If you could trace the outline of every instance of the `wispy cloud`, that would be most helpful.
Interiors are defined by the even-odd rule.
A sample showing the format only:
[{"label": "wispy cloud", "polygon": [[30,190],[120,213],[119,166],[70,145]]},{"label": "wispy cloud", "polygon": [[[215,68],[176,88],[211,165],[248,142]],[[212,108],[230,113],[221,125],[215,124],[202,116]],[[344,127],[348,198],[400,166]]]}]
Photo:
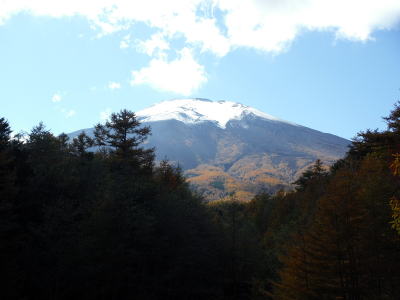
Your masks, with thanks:
[{"label": "wispy cloud", "polygon": [[112,112],[110,108],[106,108],[104,111],[100,112],[99,116],[100,118],[100,120],[104,121],[108,120]]},{"label": "wispy cloud", "polygon": [[62,97],[60,93],[56,93],[52,96],[51,101],[55,103],[56,103],[61,101],[62,99]]},{"label": "wispy cloud", "polygon": [[131,40],[130,35],[129,33],[128,35],[124,36],[120,43],[120,48],[122,49],[126,49],[130,47]]},{"label": "wispy cloud", "polygon": [[64,115],[66,118],[70,118],[76,115],[76,111],[72,109],[61,109],[61,111]]},{"label": "wispy cloud", "polygon": [[65,118],[69,118],[72,117],[76,115],[76,111],[74,110],[68,110],[65,115],[67,117]]},{"label": "wispy cloud", "polygon": [[165,51],[170,49],[170,46],[165,36],[164,36],[160,33],[156,33],[151,36],[150,39],[143,41],[138,41],[137,46],[137,50],[146,54],[150,56],[156,55],[157,56],[164,53]]},{"label": "wispy cloud", "polygon": [[168,91],[183,95],[190,95],[208,80],[203,66],[198,63],[193,57],[191,50],[187,48],[185,48],[179,52],[179,58],[169,61],[164,55],[151,60],[149,66],[143,68],[137,71],[132,72],[132,78],[131,85],[147,84],[156,89],[163,91]]},{"label": "wispy cloud", "polygon": [[[306,31],[325,31],[333,33],[335,39],[346,39],[363,42],[373,39],[373,31],[391,29],[398,25],[400,20],[400,0],[394,0],[255,0],[156,0],[138,1],[116,0],[75,0],[63,1],[37,0],[33,1],[21,0],[0,0],[0,25],[21,11],[37,16],[47,16],[58,18],[69,16],[84,16],[100,35],[111,34],[121,30],[129,30],[133,24],[141,23],[151,28],[148,35],[138,41],[133,35],[133,31],[122,39],[119,46],[123,49],[130,48],[133,40],[136,46],[136,50],[147,54],[150,58],[148,67],[133,72],[135,84],[145,83],[160,89],[188,94],[206,81],[204,70],[185,49],[200,55],[206,51],[220,58],[238,48],[244,48],[276,54],[287,50],[300,33]],[[166,58],[168,50],[174,55],[180,52],[180,58],[168,62]],[[174,70],[188,70],[186,66],[194,67],[186,79],[184,75]],[[171,49],[173,40],[183,40],[179,47]],[[162,80],[155,70],[161,70],[162,74],[168,76]],[[178,87],[177,82],[183,79],[183,87]]]},{"label": "wispy cloud", "polygon": [[[294,0],[250,0],[246,1],[238,0],[173,0],[169,1],[159,0],[137,1],[115,0],[79,0],[61,1],[39,0],[32,1],[20,0],[0,0],[0,19],[4,22],[19,12],[23,11],[39,16],[61,17],[79,15],[86,17],[91,23],[93,27],[100,29],[105,34],[128,28],[136,22],[142,22],[160,31],[162,35],[171,38],[177,35],[184,37],[187,43],[198,46],[204,51],[209,51],[221,56],[225,55],[230,49],[243,46],[266,51],[279,51],[286,44],[295,38],[301,30],[326,30],[333,31],[338,37],[364,41],[370,38],[373,30],[394,28],[400,17],[400,0],[306,0],[302,1]],[[215,11],[224,16],[218,23]],[[122,44],[123,49],[127,44]]]},{"label": "wispy cloud", "polygon": [[121,88],[121,84],[117,82],[109,82],[108,87],[108,88],[112,90],[119,89]]}]

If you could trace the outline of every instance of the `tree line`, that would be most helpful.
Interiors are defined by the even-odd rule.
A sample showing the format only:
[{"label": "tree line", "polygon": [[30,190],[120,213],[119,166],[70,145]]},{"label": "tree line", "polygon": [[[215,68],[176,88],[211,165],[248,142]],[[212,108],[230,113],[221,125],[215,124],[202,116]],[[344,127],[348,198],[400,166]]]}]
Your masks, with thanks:
[{"label": "tree line", "polygon": [[151,132],[149,128],[141,125],[133,112],[125,110],[112,114],[109,120],[95,126],[94,139],[82,133],[71,140],[64,134],[55,137],[42,123],[34,127],[26,137],[13,136],[8,121],[0,117],[0,299],[306,299],[398,299],[400,292],[400,122],[400,108],[398,103],[386,119],[388,129],[361,132],[353,141],[346,156],[329,168],[318,161],[295,182],[293,191],[258,195],[248,203],[236,201],[234,194],[229,201],[203,202],[201,196],[192,191],[179,168],[165,161],[155,164],[155,149],[145,149],[142,144]]}]

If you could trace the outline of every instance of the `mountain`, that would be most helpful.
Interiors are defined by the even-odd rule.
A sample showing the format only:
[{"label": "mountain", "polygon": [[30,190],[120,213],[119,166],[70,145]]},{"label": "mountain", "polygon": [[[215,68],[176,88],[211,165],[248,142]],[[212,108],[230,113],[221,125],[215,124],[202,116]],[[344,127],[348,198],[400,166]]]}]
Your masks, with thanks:
[{"label": "mountain", "polygon": [[[306,169],[318,158],[328,165],[345,155],[350,142],[345,139],[282,120],[245,105],[229,101],[213,101],[206,99],[197,98],[165,101],[135,113],[144,125],[152,126],[152,134],[146,142],[145,147],[156,147],[157,160],[166,158],[180,165],[191,184],[209,200],[214,200],[235,193],[236,197],[243,200],[248,200],[256,193],[262,191],[273,192],[281,188],[287,188]],[[87,134],[91,135],[94,129],[86,129]],[[73,137],[82,131],[78,131],[69,135]]]}]

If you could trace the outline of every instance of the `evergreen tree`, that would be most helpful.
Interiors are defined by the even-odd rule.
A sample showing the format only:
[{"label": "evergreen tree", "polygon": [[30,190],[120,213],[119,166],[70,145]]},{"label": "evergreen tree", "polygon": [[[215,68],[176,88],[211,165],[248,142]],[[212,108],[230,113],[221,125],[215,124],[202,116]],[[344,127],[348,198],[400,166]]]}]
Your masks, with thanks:
[{"label": "evergreen tree", "polygon": [[0,293],[0,297],[12,299],[19,297],[19,292],[16,288],[20,279],[21,274],[19,269],[17,256],[18,248],[18,243],[21,237],[18,221],[18,216],[16,210],[16,198],[18,191],[16,184],[16,179],[15,158],[13,154],[13,150],[12,143],[10,139],[11,129],[8,123],[4,118],[0,118],[0,266],[0,276],[3,288]]},{"label": "evergreen tree", "polygon": [[388,131],[390,131],[396,133],[400,133],[400,101],[398,101],[398,102],[394,104],[394,107],[391,112],[389,116],[383,118],[386,122],[387,123]]},{"label": "evergreen tree", "polygon": [[362,274],[359,260],[363,258],[361,251],[363,248],[361,236],[366,225],[364,217],[365,211],[356,193],[357,189],[354,178],[350,171],[343,170],[335,176],[329,185],[328,193],[318,203],[318,211],[310,229],[298,234],[293,245],[289,250],[287,256],[283,257],[284,267],[280,272],[281,281],[276,287],[274,299],[362,299]]},{"label": "evergreen tree", "polygon": [[139,147],[146,139],[151,132],[149,126],[141,127],[139,122],[136,117],[135,113],[127,110],[122,110],[118,113],[113,113],[108,121],[104,124],[97,124],[94,131],[95,139],[95,144],[98,146],[107,147],[117,158],[134,162],[141,166],[151,167],[154,159],[154,149],[146,149]]},{"label": "evergreen tree", "polygon": [[81,132],[79,135],[72,140],[72,144],[70,146],[71,152],[75,155],[76,155],[80,157],[86,157],[90,154],[86,151],[90,148],[94,146],[94,140],[88,136],[85,132]]},{"label": "evergreen tree", "polygon": [[[392,216],[393,220],[391,222],[393,228],[400,234],[400,203],[399,199],[395,196],[391,196],[393,197],[390,200],[390,204],[392,211]],[[396,176],[400,176],[400,153],[399,155],[398,153],[393,155],[394,159],[390,166],[394,175]]]},{"label": "evergreen tree", "polygon": [[307,187],[308,185],[312,185],[312,182],[319,179],[327,174],[324,168],[322,161],[318,158],[313,165],[307,170],[294,182],[293,183],[295,186],[297,191],[304,191]]}]

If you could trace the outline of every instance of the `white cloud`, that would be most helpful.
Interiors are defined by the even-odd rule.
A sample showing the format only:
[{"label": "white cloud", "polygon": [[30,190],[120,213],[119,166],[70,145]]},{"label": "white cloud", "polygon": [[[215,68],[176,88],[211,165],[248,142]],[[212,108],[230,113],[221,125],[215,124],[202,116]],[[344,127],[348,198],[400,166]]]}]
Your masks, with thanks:
[{"label": "white cloud", "polygon": [[64,115],[66,118],[70,118],[76,115],[76,111],[71,109],[69,110],[62,108],[61,111]]},{"label": "white cloud", "polygon": [[108,84],[108,88],[112,90],[119,89],[121,88],[121,84],[116,82],[111,82]]},{"label": "white cloud", "polygon": [[156,33],[151,36],[150,39],[143,41],[138,41],[137,46],[137,50],[150,56],[157,55],[157,56],[165,52],[165,51],[170,49],[170,46],[164,35],[160,33]]},{"label": "white cloud", "polygon": [[106,108],[104,111],[100,112],[100,120],[104,121],[108,120],[111,114],[112,113],[110,108]]},{"label": "white cloud", "polygon": [[66,118],[69,118],[75,115],[76,113],[76,111],[74,110],[68,110],[65,114]]},{"label": "white cloud", "polygon": [[120,43],[120,48],[122,49],[126,49],[130,47],[130,45],[131,39],[129,34],[125,36],[124,36]]},{"label": "white cloud", "polygon": [[302,1],[290,0],[252,0],[243,5],[243,1],[237,0],[218,0],[218,7],[226,12],[225,23],[230,41],[234,47],[248,47],[271,52],[280,52],[302,31],[306,30],[313,31],[332,31],[340,38],[362,41],[370,39],[373,31],[379,29],[389,29],[394,27],[400,18],[400,0],[384,0],[380,1],[372,0],[306,0]]},{"label": "white cloud", "polygon": [[128,45],[127,41],[123,40],[120,42],[120,48],[123,49],[129,48],[129,43]]},{"label": "white cloud", "polygon": [[[153,53],[155,49],[168,47],[167,38],[184,37],[186,46],[197,47],[202,51],[210,51],[218,56],[225,56],[232,48],[247,47],[259,50],[278,52],[282,50],[303,30],[326,30],[334,32],[338,38],[365,41],[370,39],[373,30],[393,28],[398,23],[400,16],[400,0],[246,0],[149,0],[145,1],[123,0],[57,0],[0,0],[0,24],[19,12],[24,11],[36,16],[65,17],[79,15],[86,17],[92,25],[104,34],[109,34],[122,29],[126,29],[136,22],[143,22],[153,28],[160,30],[160,35],[153,36],[142,44],[147,53]],[[129,45],[129,41],[123,40],[120,46],[124,49]],[[218,20],[215,16],[216,10],[225,17]]]},{"label": "white cloud", "polygon": [[[265,52],[279,53],[288,49],[292,41],[298,37],[299,33],[306,31],[331,31],[336,38],[363,42],[373,39],[373,32],[377,30],[389,30],[398,26],[400,19],[400,0],[233,0],[107,0],[0,0],[0,25],[19,12],[25,12],[37,16],[49,16],[54,18],[82,16],[88,20],[92,28],[98,31],[100,36],[131,28],[132,24],[141,23],[147,25],[152,33],[138,41],[134,40],[136,50],[148,54],[151,58],[149,66],[134,72],[133,84],[145,83],[162,90],[167,90],[188,95],[206,81],[204,68],[195,61],[189,49],[198,53],[209,52],[220,58],[237,48],[247,48]],[[127,35],[120,42],[120,49],[130,48],[132,44],[131,35]],[[172,61],[167,60],[168,51],[180,51],[181,57]],[[171,49],[173,40],[179,40],[180,47]],[[168,76],[162,79],[160,74]],[[194,69],[189,71],[188,66]]]},{"label": "white cloud", "polygon": [[192,51],[188,48],[185,48],[180,51],[178,58],[170,61],[164,56],[152,59],[148,67],[145,67],[137,71],[133,71],[132,74],[133,78],[131,82],[132,85],[145,84],[162,91],[168,91],[187,96],[191,94],[207,81],[206,73],[203,66],[198,63],[193,57]]},{"label": "white cloud", "polygon": [[56,93],[52,96],[51,101],[57,103],[55,102],[60,102],[62,99],[62,97],[60,93]]}]

